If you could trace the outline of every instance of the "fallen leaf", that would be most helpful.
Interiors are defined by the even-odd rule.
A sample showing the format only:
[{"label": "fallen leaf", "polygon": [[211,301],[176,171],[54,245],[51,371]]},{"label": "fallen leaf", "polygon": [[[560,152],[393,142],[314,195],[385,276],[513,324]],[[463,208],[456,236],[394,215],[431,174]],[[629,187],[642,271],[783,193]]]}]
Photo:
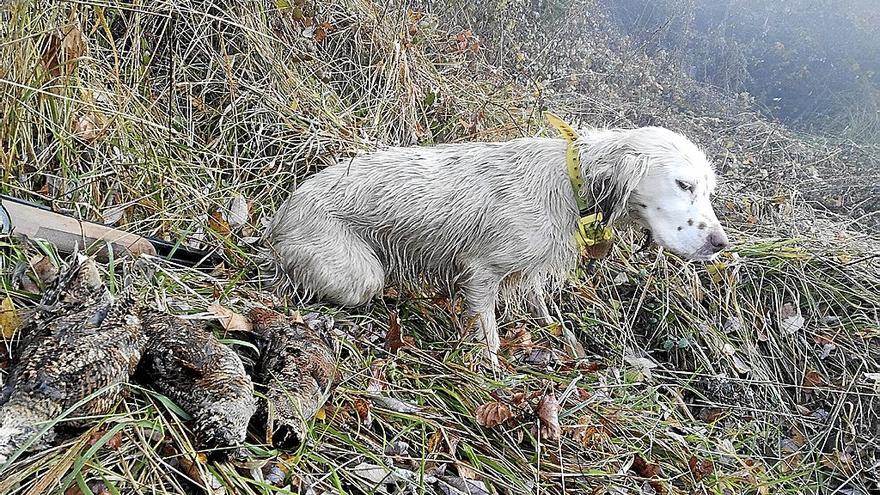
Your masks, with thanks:
[{"label": "fallen leaf", "polygon": [[51,76],[71,75],[76,65],[71,62],[82,56],[85,51],[85,44],[81,29],[78,23],[73,23],[50,35],[41,56],[44,67]]},{"label": "fallen leaf", "polygon": [[483,481],[472,479],[465,477],[460,477],[444,475],[439,475],[434,477],[436,488],[439,490],[436,492],[444,495],[490,495],[490,492]]},{"label": "fallen leaf", "polygon": [[313,40],[317,43],[321,43],[326,37],[329,33],[335,30],[335,26],[326,21],[319,24],[316,28],[313,36]]},{"label": "fallen leaf", "polygon": [[644,379],[651,380],[652,376],[651,370],[659,365],[649,358],[645,357],[625,356],[624,360],[639,372]]},{"label": "fallen leaf", "polygon": [[659,464],[651,463],[647,461],[639,455],[635,454],[630,468],[637,476],[648,479],[651,486],[656,494],[661,495],[665,493],[665,489],[662,483],[655,478],[659,477],[661,469]]},{"label": "fallen leaf", "polygon": [[516,326],[507,336],[501,338],[500,347],[504,349],[514,352],[524,349],[530,349],[533,345],[532,336],[524,324]]},{"label": "fallen leaf", "polygon": [[730,317],[723,323],[722,331],[726,334],[739,333],[745,328],[741,319],[737,317]]},{"label": "fallen leaf", "polygon": [[694,479],[698,482],[704,479],[714,472],[714,464],[708,460],[699,460],[696,456],[691,456],[688,462],[689,467]]},{"label": "fallen leaf", "polygon": [[86,114],[84,115],[76,115],[72,118],[71,125],[71,130],[75,138],[79,139],[86,143],[92,143],[100,136],[100,126],[96,117],[90,114]]},{"label": "fallen leaf", "polygon": [[459,437],[452,436],[451,438],[447,436],[443,429],[438,429],[432,434],[427,443],[427,450],[431,453],[444,453],[448,454],[454,452],[459,441]]},{"label": "fallen leaf", "polygon": [[268,464],[263,474],[265,482],[273,486],[280,487],[282,486],[287,477],[287,473],[281,465],[274,463]]},{"label": "fallen leaf", "polygon": [[817,370],[810,368],[805,373],[803,380],[802,386],[808,388],[821,387],[826,385],[826,382],[821,374]]},{"label": "fallen leaf", "polygon": [[397,311],[391,311],[389,314],[389,329],[386,336],[385,350],[395,355],[399,349],[403,347],[413,347],[414,345],[413,337],[402,337],[402,330]]},{"label": "fallen leaf", "polygon": [[803,328],[805,320],[797,307],[790,303],[784,303],[779,313],[780,329],[785,335],[791,335]]},{"label": "fallen leaf", "polygon": [[487,428],[493,428],[506,422],[512,418],[513,414],[509,405],[499,401],[481,404],[475,411],[475,418],[478,424]]},{"label": "fallen leaf", "polygon": [[559,441],[561,434],[561,429],[558,417],[559,405],[555,393],[551,391],[542,398],[539,403],[536,410],[540,425],[540,433],[543,438],[552,441]]},{"label": "fallen leaf", "polygon": [[371,411],[371,407],[370,402],[362,398],[355,398],[353,405],[355,410],[361,423],[362,424],[367,427],[371,426],[372,422]]},{"label": "fallen leaf", "polygon": [[713,282],[719,284],[723,282],[725,274],[727,268],[727,264],[720,262],[717,262],[706,265],[706,270]]},{"label": "fallen leaf", "polygon": [[[419,480],[419,475],[412,471],[395,467],[389,467],[366,463],[361,463],[348,470],[348,472],[372,484],[377,488],[388,483],[398,484],[399,483],[414,486],[418,484]],[[374,493],[387,493],[383,490],[371,489],[367,492]]]},{"label": "fallen leaf", "polygon": [[208,227],[215,232],[220,235],[224,237],[228,237],[231,232],[231,228],[229,224],[226,220],[221,212],[215,210],[208,219]]},{"label": "fallen leaf", "polygon": [[635,455],[630,469],[639,476],[645,478],[652,478],[659,475],[660,471],[660,467],[658,464],[650,463],[636,453]]},{"label": "fallen leaf", "polygon": [[470,38],[472,34],[471,30],[467,30],[461,32],[456,35],[456,40],[459,51],[464,51],[468,49],[470,42]]},{"label": "fallen leaf", "polygon": [[421,411],[420,407],[407,403],[395,398],[377,394],[371,394],[367,396],[373,404],[381,408],[400,413],[409,414],[417,413]]},{"label": "fallen leaf", "polygon": [[20,320],[11,298],[7,296],[0,303],[0,334],[6,339],[11,339],[20,324]]},{"label": "fallen leaf", "polygon": [[370,366],[370,378],[369,378],[366,390],[369,392],[382,392],[386,387],[386,380],[384,372],[384,368],[385,362],[382,360],[375,360]]},{"label": "fallen leaf", "polygon": [[208,310],[216,316],[225,330],[232,332],[252,332],[252,324],[246,317],[229,309],[224,307],[217,303],[208,306]]},{"label": "fallen leaf", "polygon": [[[122,431],[118,431],[108,439],[104,444],[104,446],[111,449],[118,450],[122,445]],[[88,439],[87,443],[90,447],[94,445],[108,432],[105,430],[97,430],[90,433]]]},{"label": "fallen leaf", "polygon": [[193,458],[187,455],[179,456],[178,458],[184,473],[198,484],[205,486],[209,489],[208,492],[212,493],[222,488],[222,484],[205,466],[207,463],[207,456],[203,453],[199,453]]},{"label": "fallen leaf", "polygon": [[537,368],[550,369],[556,367],[559,363],[559,359],[554,350],[544,347],[532,348],[523,359],[524,363]]},{"label": "fallen leaf", "polygon": [[408,442],[401,440],[397,440],[389,443],[385,445],[384,451],[384,455],[389,456],[395,457],[400,456],[407,456],[410,446]]},{"label": "fallen leaf", "polygon": [[601,425],[595,425],[588,416],[581,416],[578,420],[578,424],[572,429],[572,437],[586,448],[590,448],[593,444],[596,437],[600,433]]},{"label": "fallen leaf", "polygon": [[63,38],[61,42],[61,50],[66,55],[65,62],[73,60],[82,56],[85,52],[85,42],[81,28],[78,22],[70,25],[62,29]]},{"label": "fallen leaf", "polygon": [[707,423],[713,423],[724,415],[725,411],[724,409],[720,408],[707,407],[702,409],[698,415],[699,419]]},{"label": "fallen leaf", "polygon": [[245,198],[241,194],[237,194],[230,199],[225,217],[228,226],[232,229],[246,224],[249,216],[249,207]]},{"label": "fallen leaf", "polygon": [[746,375],[752,371],[750,366],[741,358],[737,355],[735,353],[732,357],[733,364],[738,373],[742,375]]}]

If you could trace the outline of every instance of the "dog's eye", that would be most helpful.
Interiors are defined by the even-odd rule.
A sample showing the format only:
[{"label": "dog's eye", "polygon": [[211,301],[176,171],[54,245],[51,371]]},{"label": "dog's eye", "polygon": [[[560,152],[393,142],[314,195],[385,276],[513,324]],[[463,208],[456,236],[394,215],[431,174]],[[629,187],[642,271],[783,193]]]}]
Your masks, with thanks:
[{"label": "dog's eye", "polygon": [[676,180],[676,182],[680,189],[681,189],[688,192],[693,192],[694,190],[694,185],[683,181],[681,180]]}]

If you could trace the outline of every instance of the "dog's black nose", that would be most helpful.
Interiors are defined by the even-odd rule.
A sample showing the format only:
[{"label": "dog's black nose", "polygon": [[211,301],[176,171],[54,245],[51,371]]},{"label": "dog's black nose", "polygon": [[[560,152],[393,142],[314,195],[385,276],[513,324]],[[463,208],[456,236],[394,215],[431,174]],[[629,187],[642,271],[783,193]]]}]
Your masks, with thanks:
[{"label": "dog's black nose", "polygon": [[730,245],[728,238],[726,234],[723,230],[720,229],[712,231],[709,235],[709,242],[715,252],[719,252],[729,247]]}]

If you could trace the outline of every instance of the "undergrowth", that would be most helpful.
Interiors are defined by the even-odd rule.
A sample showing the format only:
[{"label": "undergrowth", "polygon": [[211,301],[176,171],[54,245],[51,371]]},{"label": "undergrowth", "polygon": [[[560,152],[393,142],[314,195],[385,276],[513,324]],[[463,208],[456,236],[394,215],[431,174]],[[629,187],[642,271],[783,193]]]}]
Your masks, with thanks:
[{"label": "undergrowth", "polygon": [[[590,1],[554,3],[550,26],[524,2],[490,3],[481,19],[452,0],[425,11],[365,0],[240,2],[42,3],[19,0],[4,3],[0,19],[0,152],[5,192],[78,217],[217,252],[225,262],[208,270],[192,270],[155,258],[143,260],[155,273],[142,290],[162,310],[208,318],[207,307],[216,300],[236,310],[253,299],[294,310],[330,312],[337,320],[338,386],[298,451],[278,452],[252,431],[246,462],[208,462],[193,449],[185,412],[148,388],[132,385],[130,397],[86,431],[68,431],[58,446],[0,466],[0,493],[499,493],[862,493],[878,489],[880,421],[880,277],[871,208],[827,210],[836,197],[875,186],[871,175],[829,185],[820,178],[853,156],[871,162],[874,151],[839,147],[820,138],[798,136],[748,110],[748,102],[719,97],[604,32],[601,11]],[[723,174],[716,207],[736,247],[715,265],[693,264],[656,250],[634,255],[635,240],[625,225],[609,258],[582,267],[552,303],[556,316],[587,350],[584,357],[572,359],[569,340],[558,326],[541,327],[512,311],[504,316],[504,369],[495,374],[480,367],[480,349],[463,340],[454,304],[435,294],[392,290],[369,306],[349,313],[326,307],[299,308],[271,296],[254,279],[252,252],[264,222],[295,184],[318,169],[379,145],[489,140],[551,132],[539,118],[544,107],[588,125],[665,125],[685,132],[705,147]],[[21,314],[34,304],[40,288],[20,285],[22,263],[46,259],[59,266],[65,259],[44,243],[29,247],[7,239],[0,262],[6,294]],[[552,34],[577,28],[592,34],[567,45],[566,59],[588,61],[571,69],[528,43],[555,47]],[[537,402],[548,395],[557,398],[561,440],[545,439]],[[476,411],[488,403],[510,414],[496,427],[482,427]],[[18,337],[4,332],[3,380]],[[106,266],[118,287],[126,283],[127,261]],[[807,195],[821,183],[829,198]],[[502,31],[514,36],[515,45],[502,45]],[[399,329],[404,341],[388,345]],[[541,79],[550,66],[561,73]]]}]

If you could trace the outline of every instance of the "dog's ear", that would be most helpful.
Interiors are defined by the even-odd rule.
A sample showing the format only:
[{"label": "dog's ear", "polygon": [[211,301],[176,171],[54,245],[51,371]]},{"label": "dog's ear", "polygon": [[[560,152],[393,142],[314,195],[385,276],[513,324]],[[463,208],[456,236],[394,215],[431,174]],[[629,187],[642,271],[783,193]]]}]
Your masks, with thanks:
[{"label": "dog's ear", "polygon": [[582,191],[596,206],[597,210],[601,211],[606,221],[611,223],[626,214],[628,201],[632,193],[645,176],[648,169],[648,156],[640,152],[627,131],[607,130],[588,133],[576,141],[581,161],[581,172],[587,186],[586,191]]}]

